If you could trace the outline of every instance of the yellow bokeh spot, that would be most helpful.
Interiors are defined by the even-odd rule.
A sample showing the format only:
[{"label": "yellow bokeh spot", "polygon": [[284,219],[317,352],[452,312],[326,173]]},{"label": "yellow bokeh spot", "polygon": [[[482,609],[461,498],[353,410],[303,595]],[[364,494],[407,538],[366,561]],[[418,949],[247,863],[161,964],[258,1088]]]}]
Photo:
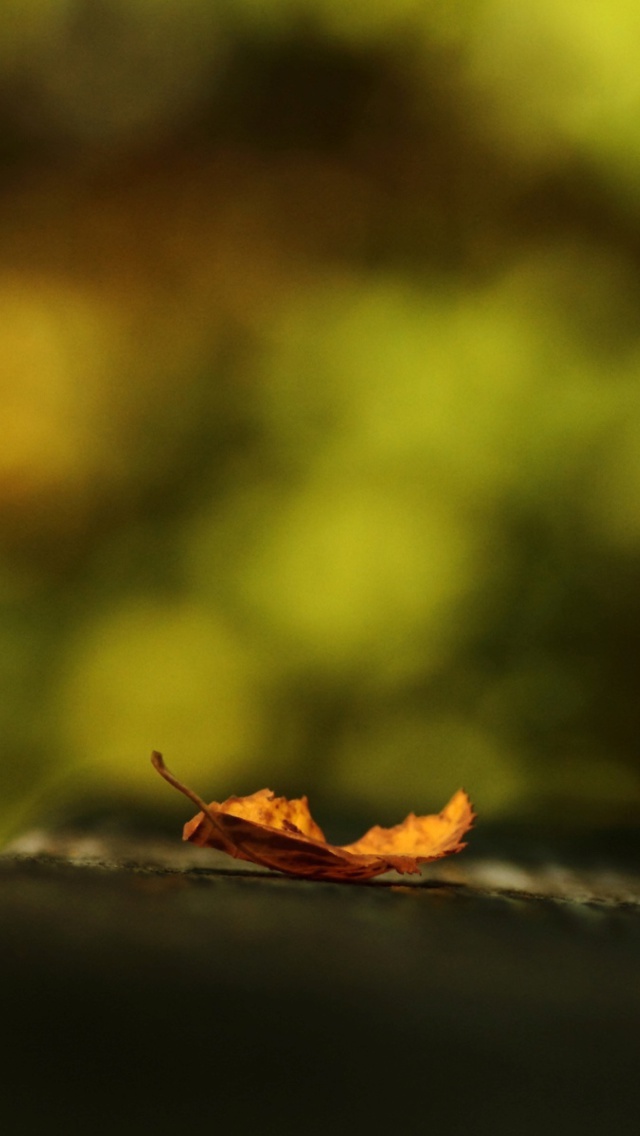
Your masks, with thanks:
[{"label": "yellow bokeh spot", "polygon": [[514,4],[509,0],[486,0],[471,23],[468,45],[469,74],[480,92],[484,116],[525,161],[558,156],[567,145],[578,147],[598,160],[607,179],[627,181],[635,186],[640,159],[637,124],[640,107],[640,72],[637,65],[637,44],[640,31],[640,9],[630,0],[613,0],[605,5],[596,0],[571,0],[562,4],[547,0],[531,5]]},{"label": "yellow bokeh spot", "polygon": [[242,602],[278,639],[308,658],[331,668],[391,659],[412,649],[412,640],[418,645],[423,666],[428,656],[436,659],[442,646],[455,632],[450,620],[450,606],[468,583],[469,564],[468,547],[452,518],[428,497],[411,497],[369,480],[319,479],[283,500],[263,521],[241,563],[234,562],[234,586]]},{"label": "yellow bokeh spot", "polygon": [[30,282],[10,276],[0,280],[0,347],[3,355],[0,377],[0,417],[3,423],[3,442],[0,452],[0,501],[18,488],[24,498],[48,485],[73,491],[91,479],[95,470],[111,463],[112,440],[103,425],[106,413],[105,382],[113,349],[111,334],[113,330],[99,304],[93,304],[73,288],[64,288],[58,283]]},{"label": "yellow bokeh spot", "polygon": [[61,730],[73,761],[87,762],[100,782],[151,792],[153,787],[148,755],[155,748],[165,753],[169,763],[174,760],[185,780],[206,781],[215,789],[215,776],[230,775],[253,761],[260,744],[264,710],[255,659],[233,631],[205,606],[189,602],[152,602],[147,598],[105,614],[83,629],[82,637],[74,646],[60,690]]}]

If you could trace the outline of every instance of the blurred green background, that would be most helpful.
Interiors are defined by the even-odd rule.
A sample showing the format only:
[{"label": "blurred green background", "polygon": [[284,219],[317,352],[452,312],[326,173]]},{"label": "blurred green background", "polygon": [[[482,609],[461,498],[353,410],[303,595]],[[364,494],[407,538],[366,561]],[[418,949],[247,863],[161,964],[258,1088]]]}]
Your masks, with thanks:
[{"label": "blurred green background", "polygon": [[94,808],[190,811],[152,774],[148,752],[158,747],[179,776],[211,799],[269,787],[381,822],[440,807],[462,783],[482,816],[610,824],[634,821],[640,809],[638,666],[640,620],[640,9],[629,0],[542,0],[528,7],[505,0],[389,0],[384,5],[340,0],[5,0],[0,13],[0,447],[2,825],[5,830]]}]

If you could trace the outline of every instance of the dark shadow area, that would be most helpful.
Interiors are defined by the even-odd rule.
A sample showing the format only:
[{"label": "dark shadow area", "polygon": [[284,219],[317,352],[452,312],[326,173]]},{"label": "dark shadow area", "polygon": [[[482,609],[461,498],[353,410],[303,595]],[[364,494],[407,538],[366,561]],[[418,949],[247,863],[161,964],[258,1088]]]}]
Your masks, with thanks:
[{"label": "dark shadow area", "polygon": [[239,1132],[344,1133],[443,1127],[489,1134],[598,1133],[605,1127],[629,1133],[639,1100],[635,1067],[638,1002],[637,969],[639,914],[476,896],[445,887],[413,893],[371,888],[300,884],[282,879],[215,879],[22,862],[2,874],[2,1017],[7,1041],[3,1061],[3,1120],[12,1131],[29,1134],[43,1126],[70,1133],[165,1133],[217,1125]]}]

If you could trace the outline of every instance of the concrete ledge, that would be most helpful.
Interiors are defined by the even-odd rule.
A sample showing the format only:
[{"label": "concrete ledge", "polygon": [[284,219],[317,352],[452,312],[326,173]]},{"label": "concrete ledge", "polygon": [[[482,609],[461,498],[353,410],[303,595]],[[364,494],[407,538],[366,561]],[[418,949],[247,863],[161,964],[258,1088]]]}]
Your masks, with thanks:
[{"label": "concrete ledge", "polygon": [[337,1134],[446,1131],[527,1136],[635,1131],[637,1119],[637,1029],[640,1018],[640,927],[637,878],[620,870],[532,867],[506,859],[463,857],[431,867],[417,883],[387,876],[369,885],[317,884],[271,875],[188,845],[85,834],[29,834],[0,857],[0,1009],[8,1046],[3,1060],[2,1114],[12,1133],[166,1134],[221,1127],[235,1134]]}]

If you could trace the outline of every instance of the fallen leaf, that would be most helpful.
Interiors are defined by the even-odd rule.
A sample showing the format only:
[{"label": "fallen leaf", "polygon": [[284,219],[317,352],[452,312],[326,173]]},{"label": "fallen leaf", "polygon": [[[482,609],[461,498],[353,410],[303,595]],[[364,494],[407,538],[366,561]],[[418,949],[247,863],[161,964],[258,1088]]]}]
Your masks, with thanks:
[{"label": "fallen leaf", "polygon": [[419,873],[419,865],[460,851],[466,846],[461,839],[472,826],[475,815],[465,790],[458,790],[440,814],[419,817],[410,813],[402,823],[390,828],[373,827],[359,840],[344,846],[331,846],[310,814],[307,798],[288,800],[266,788],[246,797],[231,797],[222,803],[213,802],[208,805],[191,790],[179,782],[165,765],[161,754],[154,751],[150,760],[161,776],[198,806],[200,812],[184,826],[183,839],[201,846],[213,847],[234,857],[291,875],[321,880],[342,881],[365,880],[391,870],[406,874]]}]

